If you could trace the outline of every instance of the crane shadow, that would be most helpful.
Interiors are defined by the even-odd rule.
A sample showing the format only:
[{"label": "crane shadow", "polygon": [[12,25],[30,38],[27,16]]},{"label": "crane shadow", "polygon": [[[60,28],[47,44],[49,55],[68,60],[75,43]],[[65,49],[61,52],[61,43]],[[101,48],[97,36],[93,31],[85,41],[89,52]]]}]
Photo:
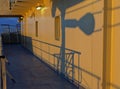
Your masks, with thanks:
[{"label": "crane shadow", "polygon": [[79,29],[83,31],[86,35],[89,35],[93,33],[94,31],[95,24],[94,15],[93,14],[88,12],[89,13],[87,13],[82,17],[78,20],[80,21],[78,21],[75,19],[65,19],[65,15],[66,9],[70,8],[71,7],[84,1],[85,0],[71,0],[67,1],[63,0],[51,0],[52,2],[52,12],[51,10],[52,14],[52,17],[55,17],[56,15],[56,9],[58,8],[61,13],[61,24],[62,28],[61,26],[62,29],[60,30],[65,30],[66,27],[72,28],[79,27]]}]

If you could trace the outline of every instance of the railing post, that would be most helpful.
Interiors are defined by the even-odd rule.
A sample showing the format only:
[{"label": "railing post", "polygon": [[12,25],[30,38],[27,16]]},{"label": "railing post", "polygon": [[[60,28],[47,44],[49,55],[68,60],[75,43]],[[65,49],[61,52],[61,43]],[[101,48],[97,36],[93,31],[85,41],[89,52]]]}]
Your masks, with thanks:
[{"label": "railing post", "polygon": [[2,85],[2,89],[7,89],[6,82],[6,70],[5,61],[5,57],[4,59],[1,55],[0,59],[1,61],[1,76],[2,82],[1,80],[2,84],[1,87]]},{"label": "railing post", "polygon": [[72,83],[74,80],[74,52],[72,52]]}]

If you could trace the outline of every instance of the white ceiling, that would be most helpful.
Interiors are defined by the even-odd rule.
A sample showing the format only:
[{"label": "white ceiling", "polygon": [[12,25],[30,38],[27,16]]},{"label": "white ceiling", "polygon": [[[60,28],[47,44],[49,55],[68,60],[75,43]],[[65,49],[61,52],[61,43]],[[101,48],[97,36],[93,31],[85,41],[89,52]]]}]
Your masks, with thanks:
[{"label": "white ceiling", "polygon": [[9,4],[8,0],[0,0],[0,15],[9,14]]}]

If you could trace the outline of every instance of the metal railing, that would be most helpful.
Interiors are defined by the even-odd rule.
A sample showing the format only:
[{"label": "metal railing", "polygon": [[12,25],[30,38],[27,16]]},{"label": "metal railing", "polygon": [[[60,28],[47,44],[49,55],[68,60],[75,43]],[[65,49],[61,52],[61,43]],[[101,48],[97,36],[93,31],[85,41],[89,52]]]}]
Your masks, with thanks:
[{"label": "metal railing", "polygon": [[13,77],[7,70],[6,65],[6,61],[8,64],[8,61],[3,53],[3,49],[1,37],[0,35],[0,89],[7,89],[7,76],[6,76],[7,74],[9,78],[10,76],[10,78],[14,84],[16,82]]},{"label": "metal railing", "polygon": [[14,25],[6,24],[0,24],[1,28],[1,33],[5,33],[16,32],[20,32],[21,30],[21,25],[19,24]]},{"label": "metal railing", "polygon": [[[53,69],[59,74],[61,74],[61,46],[59,46],[52,44],[42,41],[34,39],[30,38],[32,37],[21,36],[22,38],[22,44],[26,47],[31,51],[39,58],[44,62],[48,64],[48,66],[52,67],[52,69]],[[88,76],[96,81],[95,83],[96,87],[95,89],[100,89],[100,82],[101,78],[97,75],[85,69],[80,66],[80,57],[81,53],[77,51],[71,49],[65,48],[65,72],[64,77],[67,79],[71,82],[75,84],[80,88],[82,83],[83,82],[88,80],[85,80],[83,74],[84,76],[84,74]],[[87,87],[86,85],[85,87]]]},{"label": "metal railing", "polygon": [[[81,72],[78,68],[75,68],[75,65],[78,66],[80,66],[80,55],[81,53],[67,48],[64,50],[66,51],[65,56],[65,75],[64,73],[65,78],[71,79],[70,80],[71,82],[79,84],[77,83],[80,82],[80,78],[83,78],[81,77],[83,75],[79,75],[82,73]],[[42,49],[42,47],[39,47],[39,48],[33,45],[33,47],[38,49],[41,50],[42,53],[41,54],[42,59],[45,59],[46,59],[46,62],[53,67],[60,75],[61,73],[61,65],[62,67],[61,63],[62,65],[61,60],[61,48],[62,47],[58,46],[52,44],[37,40],[33,39],[32,40],[40,43],[40,44],[45,46],[46,45],[45,49],[47,46],[48,50],[43,49],[45,48]],[[47,60],[43,55],[45,54],[43,53],[48,54],[48,56],[49,60]],[[81,76],[76,79],[75,75],[76,75]],[[59,52],[55,53],[57,52],[51,52],[55,49],[55,50]],[[78,64],[75,64],[75,61],[76,60],[78,61]],[[52,58],[50,60],[50,54]],[[78,58],[76,59],[75,60],[75,56]],[[53,50],[51,50],[52,48]]]},{"label": "metal railing", "polygon": [[1,33],[0,31],[2,38],[2,42],[5,43],[19,43],[20,41],[20,24],[13,25],[7,24],[0,24],[1,28]]},{"label": "metal railing", "polygon": [[[61,62],[61,46],[59,46],[45,42],[39,40],[27,38],[23,37],[25,38],[21,38],[25,40],[23,42],[24,46],[28,47],[28,49],[32,51],[34,54],[40,58],[46,63],[50,66],[59,74],[61,74],[61,65],[62,67]],[[65,72],[64,77],[69,80],[71,81],[69,82],[76,83],[74,84],[79,85],[81,83],[82,77],[82,71],[79,69],[80,65],[80,55],[81,53],[77,51],[71,49],[65,48]],[[30,42],[33,42],[33,44],[32,43]],[[33,45],[36,44],[38,45]],[[33,50],[32,48],[33,46]],[[34,51],[35,50],[37,51]]]}]

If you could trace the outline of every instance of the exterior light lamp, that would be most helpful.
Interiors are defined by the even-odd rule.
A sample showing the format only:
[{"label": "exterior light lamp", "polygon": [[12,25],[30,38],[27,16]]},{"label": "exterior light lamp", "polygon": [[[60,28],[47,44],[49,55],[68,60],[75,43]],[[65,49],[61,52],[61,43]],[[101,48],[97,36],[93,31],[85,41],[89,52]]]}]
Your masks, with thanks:
[{"label": "exterior light lamp", "polygon": [[43,6],[37,6],[36,8],[37,10],[41,10]]}]

